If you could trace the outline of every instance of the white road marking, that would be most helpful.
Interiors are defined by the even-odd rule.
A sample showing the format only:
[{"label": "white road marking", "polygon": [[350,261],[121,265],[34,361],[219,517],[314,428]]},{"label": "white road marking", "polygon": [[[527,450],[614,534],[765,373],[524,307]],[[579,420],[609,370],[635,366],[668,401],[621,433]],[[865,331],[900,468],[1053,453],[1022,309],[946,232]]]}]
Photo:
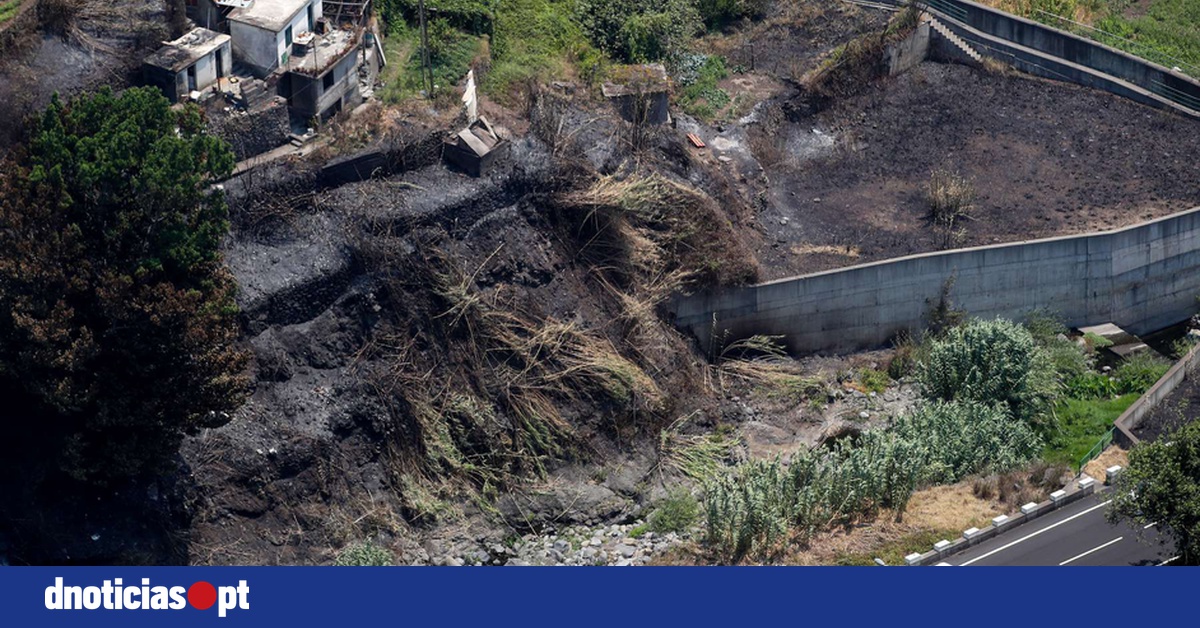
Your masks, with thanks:
[{"label": "white road marking", "polygon": [[1001,547],[961,564],[961,566],[966,566],[989,557],[1045,532],[1105,506],[1112,502],[1112,499],[1106,501],[1049,526],[1039,530]]},{"label": "white road marking", "polygon": [[1119,537],[1097,547],[1082,553],[1065,561],[1059,563],[1059,566],[1064,566],[1076,560],[1103,549],[1111,545],[1121,541],[1124,537]]},{"label": "white road marking", "polygon": [[1162,562],[1158,565],[1156,566],[1163,566],[1168,564],[1180,558],[1182,556],[1178,555],[1167,559]]},{"label": "white road marking", "polygon": [[1143,529],[1148,529],[1152,527],[1157,525],[1157,522],[1153,522],[1143,526]]}]

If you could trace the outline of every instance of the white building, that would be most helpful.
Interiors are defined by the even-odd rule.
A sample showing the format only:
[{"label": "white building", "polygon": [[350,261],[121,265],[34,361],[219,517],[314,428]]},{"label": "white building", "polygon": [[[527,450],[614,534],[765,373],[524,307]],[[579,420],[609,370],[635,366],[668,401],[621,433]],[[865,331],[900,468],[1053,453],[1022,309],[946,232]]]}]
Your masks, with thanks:
[{"label": "white building", "polygon": [[217,82],[219,78],[230,74],[232,65],[231,42],[230,36],[202,28],[196,28],[176,40],[164,43],[162,47],[144,61],[143,73],[147,83],[158,86],[172,102],[176,102],[194,91],[203,91]]},{"label": "white building", "polygon": [[291,56],[293,43],[300,34],[313,32],[318,19],[322,17],[322,0],[253,0],[248,6],[235,9],[229,13],[228,18],[233,45],[233,51],[237,58],[261,78],[268,75],[281,66],[287,66]]}]

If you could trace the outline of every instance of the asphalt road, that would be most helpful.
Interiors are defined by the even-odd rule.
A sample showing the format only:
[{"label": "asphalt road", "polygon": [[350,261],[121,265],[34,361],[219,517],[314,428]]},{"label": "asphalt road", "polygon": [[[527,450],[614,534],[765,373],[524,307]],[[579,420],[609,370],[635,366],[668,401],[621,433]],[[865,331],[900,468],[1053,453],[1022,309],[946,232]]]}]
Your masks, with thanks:
[{"label": "asphalt road", "polygon": [[1159,543],[1159,536],[1154,526],[1143,529],[1125,524],[1114,526],[1105,521],[1104,515],[1109,499],[1107,493],[1098,493],[1043,516],[948,558],[945,562],[955,566],[977,565],[982,566],[1147,566],[1158,565],[1173,558],[1173,546]]}]

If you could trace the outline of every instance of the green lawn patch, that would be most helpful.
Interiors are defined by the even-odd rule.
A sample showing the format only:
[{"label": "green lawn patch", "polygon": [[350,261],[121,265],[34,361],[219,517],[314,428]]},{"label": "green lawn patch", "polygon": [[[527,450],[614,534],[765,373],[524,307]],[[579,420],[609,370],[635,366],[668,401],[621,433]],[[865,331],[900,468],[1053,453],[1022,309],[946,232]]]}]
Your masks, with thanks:
[{"label": "green lawn patch", "polygon": [[1114,398],[1085,400],[1077,399],[1067,399],[1059,403],[1055,410],[1058,420],[1058,430],[1047,437],[1047,443],[1043,453],[1044,459],[1049,462],[1076,465],[1113,426],[1113,422],[1131,405],[1139,398],[1140,393],[1131,393]]},{"label": "green lawn patch", "polygon": [[[384,40],[385,54],[389,62],[381,77],[382,84],[381,97],[385,102],[393,104],[420,94],[422,90],[422,77],[419,30],[399,25]],[[445,90],[459,83],[471,67],[471,63],[481,50],[481,38],[443,27],[437,33],[430,29],[431,47],[436,52],[432,56],[434,82],[439,90]],[[436,36],[436,45],[432,43]]]}]

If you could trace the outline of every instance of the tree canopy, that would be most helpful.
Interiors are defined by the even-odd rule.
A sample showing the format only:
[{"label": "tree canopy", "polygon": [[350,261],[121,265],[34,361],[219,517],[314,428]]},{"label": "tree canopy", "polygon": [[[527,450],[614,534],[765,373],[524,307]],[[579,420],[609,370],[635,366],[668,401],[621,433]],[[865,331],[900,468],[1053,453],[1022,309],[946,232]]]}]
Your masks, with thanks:
[{"label": "tree canopy", "polygon": [[1185,564],[1197,564],[1200,560],[1200,423],[1193,422],[1159,441],[1141,444],[1130,450],[1128,467],[1119,479],[1107,516],[1111,522],[1130,520],[1142,525],[1156,523],[1164,536],[1174,539],[1178,553]]},{"label": "tree canopy", "polygon": [[159,470],[174,457],[184,432],[225,423],[243,397],[245,356],[234,347],[238,335],[233,280],[222,266],[218,246],[227,229],[227,209],[221,191],[210,189],[210,180],[230,173],[234,157],[223,141],[204,134],[199,112],[193,108],[175,109],[154,89],[131,89],[117,95],[107,90],[64,103],[56,97],[32,127],[29,145],[0,163],[0,388],[21,401],[10,415],[13,427],[46,444],[61,468],[77,479],[100,482]]}]

